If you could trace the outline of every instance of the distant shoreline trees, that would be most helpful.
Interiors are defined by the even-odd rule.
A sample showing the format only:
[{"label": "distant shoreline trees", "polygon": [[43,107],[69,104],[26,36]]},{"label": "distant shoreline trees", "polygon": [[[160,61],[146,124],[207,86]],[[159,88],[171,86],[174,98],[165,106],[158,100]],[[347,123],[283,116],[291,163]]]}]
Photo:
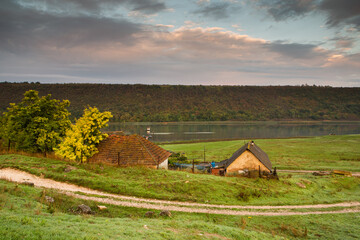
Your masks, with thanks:
[{"label": "distant shoreline trees", "polygon": [[110,121],[117,122],[168,122],[191,121],[256,121],[279,120],[360,120],[360,88],[351,88],[308,86],[199,86],[165,85],[117,84],[37,84],[15,83],[0,83],[1,94],[0,111],[5,111],[10,102],[19,102],[21,94],[30,89],[34,89],[43,95],[50,93],[57,99],[69,99],[71,103],[68,109],[71,114],[70,119],[80,118],[86,105],[95,106],[101,111],[110,111],[114,117]]}]

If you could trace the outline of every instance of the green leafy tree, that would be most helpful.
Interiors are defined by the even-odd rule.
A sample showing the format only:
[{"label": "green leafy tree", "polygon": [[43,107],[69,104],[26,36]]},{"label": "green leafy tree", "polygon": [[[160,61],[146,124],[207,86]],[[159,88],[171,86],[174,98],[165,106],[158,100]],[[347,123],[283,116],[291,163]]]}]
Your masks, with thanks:
[{"label": "green leafy tree", "polygon": [[41,152],[46,153],[51,151],[60,143],[71,123],[69,119],[70,114],[66,108],[71,104],[67,99],[62,101],[54,99],[51,99],[51,94],[39,98],[38,91],[30,90],[25,92],[23,100],[19,104],[11,103],[8,111],[3,114],[1,121],[1,129],[0,133],[4,144],[10,145],[14,145],[16,149],[34,152]]},{"label": "green leafy tree", "polygon": [[101,112],[96,108],[88,107],[90,108],[85,109],[83,116],[79,118],[76,122],[66,133],[66,135],[63,141],[56,150],[56,154],[64,158],[79,162],[86,162],[88,158],[92,156],[99,151],[96,148],[99,143],[109,135],[101,133],[101,128],[106,127],[109,120],[112,116],[110,112]]}]

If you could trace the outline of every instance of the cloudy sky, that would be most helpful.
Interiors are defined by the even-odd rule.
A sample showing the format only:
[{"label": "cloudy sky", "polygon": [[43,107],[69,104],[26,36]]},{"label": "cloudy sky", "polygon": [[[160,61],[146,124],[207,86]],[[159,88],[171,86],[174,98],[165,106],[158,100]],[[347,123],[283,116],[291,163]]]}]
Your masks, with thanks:
[{"label": "cloudy sky", "polygon": [[351,87],[360,87],[360,0],[355,0],[1,0],[0,9],[0,81],[20,82],[65,83],[71,82],[88,83],[120,83],[218,85],[294,85],[309,84]]}]

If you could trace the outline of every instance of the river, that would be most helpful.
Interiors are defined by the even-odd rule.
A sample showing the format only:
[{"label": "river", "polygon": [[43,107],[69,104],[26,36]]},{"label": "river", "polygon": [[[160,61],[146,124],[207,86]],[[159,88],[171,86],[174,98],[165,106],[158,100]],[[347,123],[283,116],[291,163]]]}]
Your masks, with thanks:
[{"label": "river", "polygon": [[110,123],[106,131],[123,131],[127,134],[138,134],[144,137],[147,133],[147,129],[149,126],[152,140],[158,142],[164,142],[198,140],[229,139],[246,139],[269,138],[282,138],[295,137],[318,136],[333,134],[339,135],[350,134],[360,134],[360,121],[270,121],[248,122],[234,122],[182,122],[160,123],[151,122],[147,123],[142,122],[120,123]]}]

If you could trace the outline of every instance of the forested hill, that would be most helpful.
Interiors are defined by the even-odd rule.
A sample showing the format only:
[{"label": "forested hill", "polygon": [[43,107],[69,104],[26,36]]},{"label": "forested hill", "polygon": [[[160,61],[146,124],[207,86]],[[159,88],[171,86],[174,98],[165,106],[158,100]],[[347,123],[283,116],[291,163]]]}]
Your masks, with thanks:
[{"label": "forested hill", "polygon": [[21,102],[24,92],[31,89],[39,91],[41,95],[52,94],[53,98],[70,100],[71,104],[69,109],[73,118],[81,115],[84,107],[88,105],[97,107],[102,111],[106,110],[111,111],[114,116],[113,121],[171,121],[226,120],[279,120],[283,119],[304,120],[360,120],[360,88],[341,88],[306,86],[193,86],[171,85],[118,85],[96,84],[47,84],[25,83],[0,83],[0,111],[4,112],[11,102]]}]

